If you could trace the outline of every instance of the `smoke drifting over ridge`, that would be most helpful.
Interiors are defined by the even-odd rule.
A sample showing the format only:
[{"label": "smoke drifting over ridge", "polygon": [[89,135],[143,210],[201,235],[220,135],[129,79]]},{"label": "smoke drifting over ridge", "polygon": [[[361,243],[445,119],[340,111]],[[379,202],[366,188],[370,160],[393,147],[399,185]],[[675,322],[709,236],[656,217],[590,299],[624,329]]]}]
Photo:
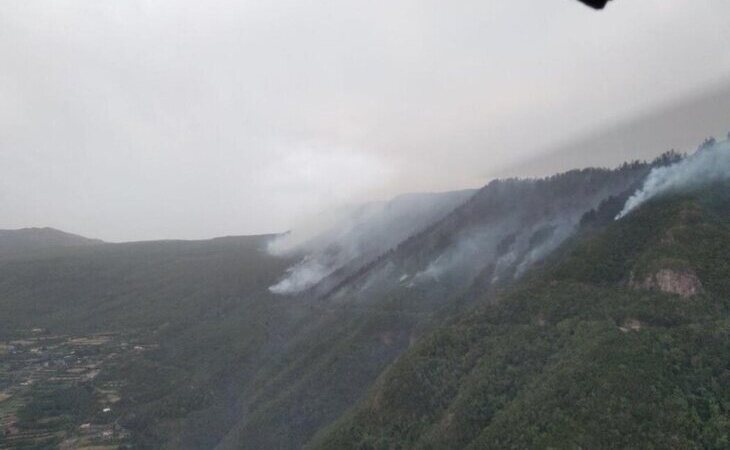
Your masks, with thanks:
[{"label": "smoke drifting over ridge", "polygon": [[472,196],[473,190],[440,193],[408,194],[399,196],[390,201],[368,203],[341,213],[319,228],[315,227],[303,232],[295,230],[272,241],[267,248],[270,253],[276,255],[300,255],[302,259],[288,270],[285,276],[269,289],[272,293],[284,295],[298,293],[308,289],[339,270],[347,268],[354,271],[395,246],[404,239],[443,217]]},{"label": "smoke drifting over ridge", "polygon": [[[355,275],[360,280],[349,292],[369,296],[396,286],[411,288],[436,284],[465,286],[477,279],[487,284],[519,277],[535,263],[543,259],[572,235],[584,215],[606,198],[626,192],[629,187],[643,185],[628,200],[619,218],[654,196],[673,189],[682,189],[730,177],[730,143],[707,140],[693,156],[683,158],[671,152],[650,163],[627,164],[615,169],[592,169],[576,170],[542,179],[510,179],[492,182],[475,194],[471,191],[436,194],[412,194],[398,197],[389,202],[369,203],[347,211],[326,226],[315,227],[309,234],[291,233],[273,240],[268,250],[273,254],[299,256],[300,260],[269,290],[277,294],[295,294],[314,288],[314,295],[342,292],[339,283]],[[402,252],[399,245],[410,237],[416,238],[420,245]],[[359,271],[382,257],[383,261],[367,269],[367,276],[360,276]],[[416,236],[432,224],[436,227],[424,236]],[[387,255],[388,251],[397,248],[396,255]]]},{"label": "smoke drifting over ridge", "polygon": [[483,187],[461,206],[426,230],[410,237],[389,253],[383,254],[362,271],[355,272],[342,283],[323,290],[326,300],[336,303],[372,302],[376,299],[397,298],[404,306],[416,301],[421,309],[426,303],[436,307],[455,293],[470,291],[483,293],[520,277],[531,267],[546,257],[574,233],[585,214],[599,206],[604,200],[623,193],[631,186],[637,186],[650,172],[652,164],[636,162],[613,169],[589,169],[575,170],[541,179],[517,179],[495,180]]},{"label": "smoke drifting over ridge", "polygon": [[647,201],[659,195],[672,191],[678,191],[690,189],[701,185],[723,180],[730,179],[730,141],[717,142],[713,138],[701,146],[696,153],[670,166],[654,168],[649,175],[641,188],[628,199],[622,211],[617,215],[616,220],[620,220],[632,211]]}]

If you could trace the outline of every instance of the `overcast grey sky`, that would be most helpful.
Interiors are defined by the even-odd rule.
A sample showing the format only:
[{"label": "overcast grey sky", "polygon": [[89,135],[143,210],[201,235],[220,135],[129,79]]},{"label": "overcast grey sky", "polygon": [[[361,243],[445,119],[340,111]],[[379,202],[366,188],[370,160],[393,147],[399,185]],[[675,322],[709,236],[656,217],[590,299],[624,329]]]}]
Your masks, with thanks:
[{"label": "overcast grey sky", "polygon": [[[726,0],[616,0],[603,12],[593,11],[572,0],[475,0],[453,1],[407,0],[254,0],[224,1],[176,0],[5,0],[0,3],[0,229],[47,225],[107,240],[204,237],[282,231],[294,225],[299,218],[333,205],[387,197],[401,192],[447,190],[480,185],[566,143],[714,89],[730,76],[730,3]],[[699,136],[718,128],[694,121],[681,131],[676,122],[654,126],[652,133]],[[565,164],[579,166],[596,160],[575,151]]]}]

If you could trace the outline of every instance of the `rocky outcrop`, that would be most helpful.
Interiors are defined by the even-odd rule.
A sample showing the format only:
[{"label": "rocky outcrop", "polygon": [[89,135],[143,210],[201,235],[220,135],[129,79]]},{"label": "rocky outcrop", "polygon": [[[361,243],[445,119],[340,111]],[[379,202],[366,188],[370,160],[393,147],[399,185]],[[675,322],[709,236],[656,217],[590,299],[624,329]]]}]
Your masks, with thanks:
[{"label": "rocky outcrop", "polygon": [[703,290],[701,282],[692,269],[661,269],[654,273],[647,276],[642,280],[637,280],[632,276],[630,283],[630,287],[637,289],[657,290],[662,292],[674,294],[687,298],[700,294]]}]

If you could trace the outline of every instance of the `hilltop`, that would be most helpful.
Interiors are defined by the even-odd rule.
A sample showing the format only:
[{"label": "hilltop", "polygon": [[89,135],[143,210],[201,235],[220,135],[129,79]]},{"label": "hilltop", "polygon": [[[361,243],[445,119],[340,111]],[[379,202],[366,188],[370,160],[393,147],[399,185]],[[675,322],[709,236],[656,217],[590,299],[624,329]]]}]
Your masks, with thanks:
[{"label": "hilltop", "polygon": [[53,228],[46,227],[42,228],[25,228],[14,230],[0,230],[0,257],[7,254],[18,253],[24,253],[55,248],[85,246],[103,243],[103,241],[96,239],[92,239],[58,230]]}]

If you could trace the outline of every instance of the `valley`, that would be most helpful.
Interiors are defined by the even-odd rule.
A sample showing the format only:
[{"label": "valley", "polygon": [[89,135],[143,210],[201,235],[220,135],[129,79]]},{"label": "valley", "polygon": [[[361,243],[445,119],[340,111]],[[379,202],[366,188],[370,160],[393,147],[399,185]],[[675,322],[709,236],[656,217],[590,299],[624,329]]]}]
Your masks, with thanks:
[{"label": "valley", "polygon": [[0,448],[42,448],[57,446],[62,449],[81,448],[130,448],[130,432],[119,424],[117,406],[121,399],[120,391],[125,381],[114,376],[116,365],[134,354],[151,350],[154,346],[146,345],[136,337],[114,333],[98,333],[90,335],[53,335],[45,333],[43,329],[36,328],[5,342],[0,342],[0,423],[3,433],[0,437]]}]

